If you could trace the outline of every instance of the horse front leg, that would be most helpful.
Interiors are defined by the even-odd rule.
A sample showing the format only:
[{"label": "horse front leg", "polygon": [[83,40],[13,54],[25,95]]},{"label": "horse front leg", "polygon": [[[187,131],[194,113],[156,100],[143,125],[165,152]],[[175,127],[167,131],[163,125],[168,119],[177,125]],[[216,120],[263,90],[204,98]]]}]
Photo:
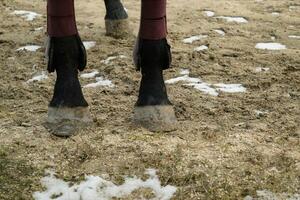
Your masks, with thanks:
[{"label": "horse front leg", "polygon": [[55,135],[62,136],[69,136],[77,130],[78,126],[91,122],[90,112],[89,114],[88,104],[84,98],[78,78],[78,70],[82,71],[85,67],[86,63],[86,52],[84,47],[78,34],[75,18],[74,4],[74,0],[48,0],[47,5],[47,25],[48,39],[46,56],[48,57],[48,70],[50,73],[56,71],[57,76],[54,91],[53,97],[49,104],[48,113],[47,125]]},{"label": "horse front leg", "polygon": [[129,29],[128,15],[123,5],[120,0],[104,0],[106,9],[105,21],[106,31],[106,35],[111,36],[115,38],[123,38],[129,35],[131,32],[130,27]]},{"label": "horse front leg", "polygon": [[166,35],[167,37],[166,8],[166,0],[142,0],[141,21],[139,34],[134,53],[134,59],[137,69],[141,70],[142,76],[138,99],[134,111],[134,118],[135,122],[147,128],[152,131],[170,131],[176,129],[177,122],[172,104],[169,101],[163,77],[163,70],[169,68],[171,61],[171,56],[170,47],[167,42]]}]

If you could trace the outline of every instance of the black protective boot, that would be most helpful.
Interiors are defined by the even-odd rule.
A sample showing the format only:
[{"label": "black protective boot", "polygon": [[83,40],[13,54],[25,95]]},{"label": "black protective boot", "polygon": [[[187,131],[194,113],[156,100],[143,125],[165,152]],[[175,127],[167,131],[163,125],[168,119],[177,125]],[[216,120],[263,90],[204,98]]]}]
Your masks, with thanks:
[{"label": "black protective boot", "polygon": [[171,58],[170,47],[168,44],[166,39],[156,40],[150,40],[140,39],[138,46],[138,55],[137,69],[141,70],[142,76],[141,84],[140,85],[139,96],[135,106],[135,122],[147,128],[152,131],[170,131],[175,129],[177,120],[175,116],[173,107],[168,98],[166,89],[163,77],[163,70],[169,68],[171,62]]},{"label": "black protective boot", "polygon": [[80,36],[67,36],[69,37],[53,38],[55,37],[50,38],[48,54],[48,71],[51,72],[56,71],[57,77],[55,85],[53,97],[49,105],[48,114],[48,126],[52,129],[54,134],[61,136],[68,136],[74,133],[75,129],[77,128],[77,124],[90,122],[91,120],[87,102],[84,98],[78,78],[78,70],[84,70],[86,63],[86,55],[84,47],[79,37]]},{"label": "black protective boot", "polygon": [[128,15],[125,9],[120,0],[104,0],[106,8],[105,24],[106,26],[106,35],[111,36],[117,38],[123,38],[129,35],[130,31],[128,19]]}]

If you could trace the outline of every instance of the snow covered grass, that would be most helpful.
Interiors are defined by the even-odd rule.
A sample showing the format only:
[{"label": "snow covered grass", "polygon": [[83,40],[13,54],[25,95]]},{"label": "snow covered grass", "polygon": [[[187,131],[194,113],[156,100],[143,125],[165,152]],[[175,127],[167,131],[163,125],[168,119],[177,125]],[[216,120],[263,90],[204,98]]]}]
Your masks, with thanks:
[{"label": "snow covered grass", "polygon": [[37,45],[26,45],[28,46],[24,46],[17,49],[16,51],[22,51],[26,50],[27,51],[34,52],[41,48],[41,46]]},{"label": "snow covered grass", "polygon": [[131,178],[127,177],[122,185],[117,185],[110,181],[105,180],[102,177],[90,175],[85,177],[85,181],[78,184],[70,184],[70,183],[55,177],[53,172],[49,172],[49,175],[41,179],[42,186],[46,188],[46,190],[42,192],[35,192],[32,197],[36,200],[47,200],[51,199],[64,200],[109,200],[115,198],[120,198],[125,197],[129,195],[133,192],[139,189],[146,188],[150,188],[155,196],[152,200],[170,200],[176,192],[176,187],[168,185],[166,186],[162,186],[160,180],[156,174],[156,170],[152,169],[147,169],[145,174],[146,174],[150,177],[144,181],[142,179],[135,177]]},{"label": "snow covered grass", "polygon": [[20,10],[16,10],[13,12],[11,13],[14,14],[18,16],[20,16],[26,20],[27,21],[32,21],[38,17],[43,16],[41,15],[31,11]]},{"label": "snow covered grass", "polygon": [[218,96],[220,91],[228,93],[239,93],[246,92],[246,88],[241,85],[243,84],[223,84],[225,83],[212,84],[205,82],[204,82],[199,78],[195,78],[189,77],[189,71],[186,69],[182,70],[181,70],[180,74],[184,76],[182,76],[170,79],[165,81],[166,84],[174,84],[179,82],[183,82],[184,84],[182,85],[187,86],[191,86],[198,90],[210,95],[214,96]]},{"label": "snow covered grass", "polygon": [[257,43],[255,47],[256,49],[269,50],[282,50],[286,49],[286,46],[279,43],[273,43],[269,42],[271,43]]}]

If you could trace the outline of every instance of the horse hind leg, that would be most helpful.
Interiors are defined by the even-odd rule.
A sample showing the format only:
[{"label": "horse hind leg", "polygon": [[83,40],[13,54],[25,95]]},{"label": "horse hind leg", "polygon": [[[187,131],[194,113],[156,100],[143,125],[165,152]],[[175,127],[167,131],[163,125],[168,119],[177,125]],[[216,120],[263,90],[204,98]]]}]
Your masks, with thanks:
[{"label": "horse hind leg", "polygon": [[106,8],[105,24],[106,30],[106,35],[109,36],[116,38],[124,38],[131,34],[131,30],[129,26],[129,24],[128,15],[126,10],[120,0],[104,0]]}]

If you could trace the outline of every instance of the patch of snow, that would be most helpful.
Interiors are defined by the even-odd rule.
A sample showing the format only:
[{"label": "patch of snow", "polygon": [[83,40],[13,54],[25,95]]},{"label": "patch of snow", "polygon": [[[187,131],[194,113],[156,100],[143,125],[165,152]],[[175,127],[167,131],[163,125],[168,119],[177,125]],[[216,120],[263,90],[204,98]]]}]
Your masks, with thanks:
[{"label": "patch of snow", "polygon": [[215,29],[214,31],[219,34],[223,36],[225,36],[225,32],[223,30],[219,29]]},{"label": "patch of snow", "polygon": [[300,6],[289,6],[289,11],[293,11],[298,9],[299,7],[300,9]]},{"label": "patch of snow", "polygon": [[41,48],[41,46],[35,45],[26,45],[28,46],[24,46],[17,49],[16,51],[25,51],[23,50],[34,52]]},{"label": "patch of snow", "polygon": [[181,69],[180,71],[180,75],[189,75],[190,71],[187,69]]},{"label": "patch of snow", "polygon": [[199,78],[195,78],[189,77],[189,70],[183,69],[185,70],[181,70],[180,74],[184,76],[182,76],[170,79],[165,81],[166,84],[174,84],[179,82],[183,82],[186,83],[182,85],[187,86],[192,86],[196,89],[205,93],[213,96],[217,96],[219,95],[218,91],[220,91],[230,93],[235,93],[246,92],[246,88],[244,87],[240,84],[222,84],[224,83],[216,84],[212,84],[204,82]]},{"label": "patch of snow", "polygon": [[254,110],[255,114],[258,116],[262,116],[268,114],[268,111],[266,111]]},{"label": "patch of snow", "polygon": [[201,45],[201,46],[194,48],[194,51],[203,51],[208,49],[209,48],[205,45]]},{"label": "patch of snow", "polygon": [[272,12],[271,14],[274,16],[279,16],[281,14],[278,12]]},{"label": "patch of snow", "polygon": [[32,21],[36,18],[42,16],[42,15],[36,13],[31,11],[20,10],[16,10],[13,12],[11,13],[19,16],[20,16],[26,20],[27,21]]},{"label": "patch of snow", "polygon": [[178,82],[183,82],[196,83],[201,82],[201,79],[197,78],[193,78],[188,76],[189,75],[185,75],[180,77],[170,79],[166,81],[165,82],[165,83],[170,84],[174,84]]},{"label": "patch of snow", "polygon": [[261,72],[265,72],[270,70],[270,68],[266,68],[258,67],[255,69],[255,72],[258,72],[256,73]]},{"label": "patch of snow", "polygon": [[113,88],[111,87],[114,87],[114,84],[112,83],[113,82],[107,79],[102,78],[104,77],[96,77],[96,81],[95,83],[91,83],[84,86],[82,87],[85,88],[93,88],[101,86],[109,87]]},{"label": "patch of snow", "polygon": [[215,12],[211,11],[206,10],[208,11],[203,11],[206,16],[209,17],[213,17],[215,14]]},{"label": "patch of snow", "polygon": [[96,42],[94,41],[84,41],[83,44],[85,46],[86,50],[88,50],[92,48],[96,45]]},{"label": "patch of snow", "polygon": [[272,36],[271,35],[271,40],[275,41],[276,39],[276,37]]},{"label": "patch of snow", "polygon": [[289,200],[300,200],[300,194],[296,194],[280,193],[274,193],[268,190],[258,190],[256,191],[257,195],[257,198],[253,198],[253,197],[249,195],[244,198],[244,200],[282,200],[280,199]]},{"label": "patch of snow", "polygon": [[44,27],[37,27],[39,28],[35,28],[34,31],[39,31],[43,30]]},{"label": "patch of snow", "polygon": [[196,41],[209,37],[206,35],[195,35],[197,36],[192,36],[188,38],[186,38],[182,40],[184,42],[182,43],[191,44],[195,41]]},{"label": "patch of snow", "polygon": [[48,79],[48,76],[46,72],[44,71],[43,71],[39,74],[32,77],[34,78],[32,78],[27,81],[26,82],[26,83],[37,82],[47,79]]},{"label": "patch of snow", "polygon": [[217,90],[229,93],[239,93],[246,92],[246,88],[241,85],[242,84],[225,84],[222,83],[218,84],[214,84],[214,86],[218,87],[216,88]]},{"label": "patch of snow", "polygon": [[127,177],[122,185],[117,185],[110,181],[105,180],[102,177],[90,175],[85,177],[85,180],[78,184],[72,184],[63,180],[56,178],[54,173],[52,172],[47,176],[41,179],[41,185],[47,189],[42,192],[35,192],[32,197],[36,200],[48,200],[52,199],[61,200],[108,200],[125,197],[129,195],[134,191],[144,188],[148,188],[152,190],[155,197],[151,200],[170,200],[176,192],[177,188],[173,186],[168,185],[166,186],[162,186],[160,180],[156,174],[156,170],[152,169],[148,169],[145,174],[146,174],[150,177],[144,181],[142,179],[135,177],[131,178]]},{"label": "patch of snow", "polygon": [[294,39],[300,39],[300,35],[290,35],[287,37]]},{"label": "patch of snow", "polygon": [[111,56],[104,60],[100,61],[102,63],[107,65],[111,63],[110,62],[116,59],[121,58],[122,59],[127,58],[127,56],[121,55],[119,56]]},{"label": "patch of snow", "polygon": [[95,70],[89,73],[83,73],[79,76],[82,78],[93,78],[98,74],[99,74],[98,70]]},{"label": "patch of snow", "polygon": [[202,83],[195,83],[183,84],[187,86],[192,86],[196,89],[210,95],[214,96],[218,96],[219,93],[218,93],[216,89],[212,88],[210,84],[204,82]]},{"label": "patch of snow", "polygon": [[268,50],[282,50],[286,49],[286,46],[279,43],[257,43],[255,47],[255,48],[259,49]]},{"label": "patch of snow", "polygon": [[228,22],[233,22],[242,23],[246,23],[249,21],[243,17],[238,17],[232,16],[234,17],[226,16],[220,16],[215,18],[219,19],[223,19],[227,21]]}]

